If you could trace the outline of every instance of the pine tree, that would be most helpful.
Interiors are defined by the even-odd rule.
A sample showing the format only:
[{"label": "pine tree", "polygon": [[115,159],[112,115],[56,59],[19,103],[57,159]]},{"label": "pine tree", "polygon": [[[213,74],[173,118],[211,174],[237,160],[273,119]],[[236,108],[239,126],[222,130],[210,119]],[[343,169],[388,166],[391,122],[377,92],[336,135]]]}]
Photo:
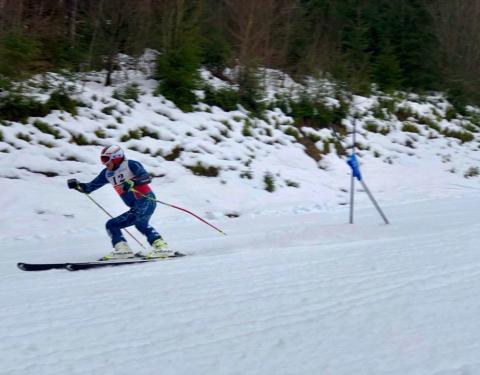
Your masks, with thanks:
[{"label": "pine tree", "polygon": [[337,76],[348,83],[353,91],[362,94],[370,94],[372,78],[371,53],[369,38],[371,31],[371,25],[366,13],[366,8],[362,5],[360,0],[348,0],[339,3],[336,9],[336,13],[341,21],[342,27],[340,32],[341,44],[341,58],[345,61],[337,65],[341,68],[336,70]]},{"label": "pine tree", "polygon": [[400,64],[393,48],[389,44],[389,42],[385,42],[385,44],[376,58],[373,64],[373,81],[378,84],[380,89],[387,91],[392,91],[398,89],[402,86],[403,79],[402,78],[402,71],[400,67]]},{"label": "pine tree", "polygon": [[438,46],[436,38],[433,32],[433,26],[432,19],[423,0],[383,0],[384,3],[389,4],[384,8],[387,9],[385,22],[381,23],[382,27],[387,28],[390,45],[394,48],[396,56],[402,72],[403,80],[402,87],[406,89],[435,89],[439,80],[439,71],[438,67],[439,59],[437,51]]},{"label": "pine tree", "polygon": [[[168,99],[171,100],[181,109],[185,111],[191,110],[193,105],[197,100],[194,90],[198,89],[200,80],[199,71],[202,55],[200,45],[200,37],[199,18],[202,8],[202,2],[199,0],[186,3],[179,1],[173,9],[170,9],[169,17],[164,21],[164,25],[170,24],[170,35],[164,39],[163,51],[157,60],[156,71],[155,78],[160,82],[156,92],[163,95]],[[167,23],[169,19],[172,23]]]},{"label": "pine tree", "polygon": [[0,74],[8,77],[17,78],[23,76],[33,68],[34,60],[39,56],[39,44],[36,39],[18,30],[14,29],[2,35],[4,36],[0,38]]}]

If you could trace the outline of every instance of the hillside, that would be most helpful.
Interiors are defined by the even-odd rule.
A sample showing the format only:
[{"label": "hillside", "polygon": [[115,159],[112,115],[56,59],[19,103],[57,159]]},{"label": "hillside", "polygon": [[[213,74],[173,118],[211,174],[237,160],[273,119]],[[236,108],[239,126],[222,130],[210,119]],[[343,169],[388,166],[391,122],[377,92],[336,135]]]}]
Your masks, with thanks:
[{"label": "hillside", "polygon": [[[149,64],[142,69],[117,72],[114,87],[103,87],[98,72],[70,79],[52,74],[29,81],[25,93],[47,103],[57,87],[68,87],[69,95],[82,105],[54,111],[43,117],[1,122],[0,129],[0,239],[1,243],[0,372],[11,375],[93,374],[242,375],[392,374],[453,375],[478,373],[480,259],[478,254],[479,110],[472,107],[464,117],[456,113],[440,93],[424,97],[402,93],[367,97],[350,96],[348,112],[337,128],[348,150],[354,123],[357,130],[357,148],[363,176],[392,224],[385,226],[361,188],[357,185],[355,225],[347,224],[350,171],[329,129],[301,123],[274,105],[257,119],[242,108],[230,112],[203,103],[187,114],[154,92],[157,83],[149,79]],[[15,267],[17,262],[91,261],[111,250],[104,226],[107,216],[82,195],[66,188],[68,177],[88,181],[100,173],[99,153],[103,145],[121,143],[129,158],[141,161],[155,177],[152,186],[160,200],[188,208],[226,231],[225,237],[190,216],[169,207],[159,206],[151,220],[172,247],[188,254],[183,258],[159,263],[85,271],[22,272]],[[333,83],[312,80],[306,88],[277,71],[264,71],[270,104],[286,93],[300,98],[304,92],[322,93],[325,112],[341,105]],[[115,216],[126,209],[109,186],[90,194]],[[228,86],[204,71],[202,77],[216,87]]]},{"label": "hillside", "polygon": [[[200,103],[194,112],[183,113],[173,103],[153,94],[157,82],[147,79],[152,68],[145,62],[141,70],[130,70],[126,67],[115,75],[115,87],[103,87],[99,73],[79,76],[77,81],[53,74],[28,81],[29,95],[44,103],[59,86],[80,104],[73,114],[66,111],[56,110],[41,118],[30,117],[22,122],[3,121],[0,127],[0,178],[8,193],[1,198],[9,207],[26,198],[35,203],[33,209],[18,209],[2,229],[1,238],[30,235],[19,230],[19,223],[26,221],[34,223],[35,234],[50,235],[49,218],[70,218],[75,215],[76,204],[64,205],[63,194],[80,201],[61,189],[68,178],[77,178],[83,181],[91,180],[101,169],[98,156],[102,146],[118,143],[125,147],[128,157],[143,162],[156,178],[154,184],[162,200],[181,203],[212,219],[262,213],[272,207],[290,210],[329,211],[348,203],[349,171],[329,129],[303,125],[278,108],[268,109],[260,119],[241,109],[227,112],[217,107]],[[364,178],[383,206],[408,198],[414,200],[446,196],[459,186],[478,187],[480,111],[472,107],[467,117],[457,114],[441,94],[422,97],[404,93],[389,96],[379,93],[369,98],[356,96],[350,97],[348,112],[337,129],[343,134],[345,147],[351,147],[351,132],[355,121],[357,130],[357,150]],[[266,87],[266,99],[270,104],[286,93],[295,98],[307,91],[314,95],[322,94],[326,109],[338,107],[334,86],[326,80],[312,81],[304,87],[277,71],[266,70],[264,74]],[[90,217],[65,220],[59,230],[90,226]],[[96,192],[109,207],[122,208],[111,193]],[[203,78],[214,87],[229,86],[204,70]],[[357,205],[369,204],[365,194],[357,194]],[[49,195],[54,186],[55,196]]]}]

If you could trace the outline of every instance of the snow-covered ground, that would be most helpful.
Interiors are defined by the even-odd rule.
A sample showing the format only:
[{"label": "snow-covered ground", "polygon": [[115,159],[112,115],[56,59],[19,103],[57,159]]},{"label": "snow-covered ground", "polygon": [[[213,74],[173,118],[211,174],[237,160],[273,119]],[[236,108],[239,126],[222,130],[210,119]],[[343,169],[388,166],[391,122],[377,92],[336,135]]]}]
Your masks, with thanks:
[{"label": "snow-covered ground", "polygon": [[[350,172],[344,160],[337,155],[330,130],[303,128],[304,134],[311,134],[323,158],[315,162],[289,132],[293,120],[278,109],[267,111],[264,119],[254,119],[242,110],[228,112],[201,104],[193,113],[183,113],[171,103],[153,95],[155,83],[139,72],[128,72],[129,79],[137,83],[142,93],[137,102],[124,102],[113,97],[114,88],[106,88],[92,80],[74,84],[77,98],[87,105],[75,116],[57,110],[44,118],[0,124],[0,301],[0,374],[146,374],[240,374],[309,374],[480,375],[480,313],[479,194],[479,126],[467,118],[446,119],[447,102],[439,95],[424,99],[406,97],[396,104],[410,110],[410,118],[401,121],[391,114],[382,120],[372,114],[381,97],[353,98],[345,127],[351,131],[354,115],[361,115],[357,123],[360,165],[365,180],[392,224],[385,225],[357,182],[355,224],[348,224]],[[152,187],[160,200],[189,209],[217,225],[229,235],[223,236],[194,218],[170,207],[159,206],[151,221],[172,247],[187,253],[187,257],[166,262],[78,272],[58,270],[35,273],[18,271],[16,262],[57,262],[94,260],[111,250],[103,225],[108,217],[85,197],[65,187],[68,177],[88,182],[102,170],[97,156],[103,146],[120,142],[129,158],[141,161],[155,177]],[[115,216],[126,209],[109,186],[90,195]],[[296,84],[271,72],[269,97],[282,90],[293,90]],[[195,176],[189,168],[199,165],[216,168],[217,177]],[[473,140],[464,143],[445,133],[467,129],[473,133]],[[266,192],[265,177],[271,177],[276,191]],[[330,105],[336,105],[335,98],[327,98]],[[217,86],[221,84],[204,73]]]},{"label": "snow-covered ground", "polygon": [[56,271],[29,273],[18,271],[14,264],[19,260],[86,260],[100,255],[99,246],[104,241],[101,234],[91,231],[50,238],[3,242],[1,257],[0,320],[0,373],[12,375],[37,374],[287,374],[399,374],[459,375],[480,373],[480,328],[478,324],[480,313],[480,255],[478,251],[480,203],[477,192],[459,197],[389,205],[386,209],[393,224],[383,225],[372,208],[357,210],[356,225],[346,224],[346,208],[334,212],[283,214],[273,212],[261,216],[222,220],[218,222],[230,235],[224,238],[194,222],[165,223],[164,230],[191,256],[167,262],[80,272]]}]

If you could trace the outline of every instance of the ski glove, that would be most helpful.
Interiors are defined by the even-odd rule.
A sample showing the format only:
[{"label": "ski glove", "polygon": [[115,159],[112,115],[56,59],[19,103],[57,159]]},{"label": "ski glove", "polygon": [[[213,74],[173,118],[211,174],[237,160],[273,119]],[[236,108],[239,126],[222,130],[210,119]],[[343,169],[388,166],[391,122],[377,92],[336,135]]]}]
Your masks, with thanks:
[{"label": "ski glove", "polygon": [[77,179],[69,179],[67,182],[69,190],[70,189],[74,189],[80,192],[84,193],[85,191],[85,184],[83,183],[79,183]]},{"label": "ski glove", "polygon": [[129,191],[135,186],[135,182],[131,180],[126,180],[122,185],[122,189],[124,192],[128,192]]}]

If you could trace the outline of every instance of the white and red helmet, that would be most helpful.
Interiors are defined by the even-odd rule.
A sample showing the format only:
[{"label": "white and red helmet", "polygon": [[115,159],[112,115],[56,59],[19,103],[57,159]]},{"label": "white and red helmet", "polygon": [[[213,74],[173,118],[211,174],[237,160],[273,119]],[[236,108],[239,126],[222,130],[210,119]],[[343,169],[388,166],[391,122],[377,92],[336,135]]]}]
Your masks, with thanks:
[{"label": "white and red helmet", "polygon": [[124,152],[120,146],[116,145],[112,145],[112,146],[105,147],[102,151],[100,157],[102,164],[106,165],[107,163],[112,162],[114,166],[116,166],[122,163],[125,158]]}]

